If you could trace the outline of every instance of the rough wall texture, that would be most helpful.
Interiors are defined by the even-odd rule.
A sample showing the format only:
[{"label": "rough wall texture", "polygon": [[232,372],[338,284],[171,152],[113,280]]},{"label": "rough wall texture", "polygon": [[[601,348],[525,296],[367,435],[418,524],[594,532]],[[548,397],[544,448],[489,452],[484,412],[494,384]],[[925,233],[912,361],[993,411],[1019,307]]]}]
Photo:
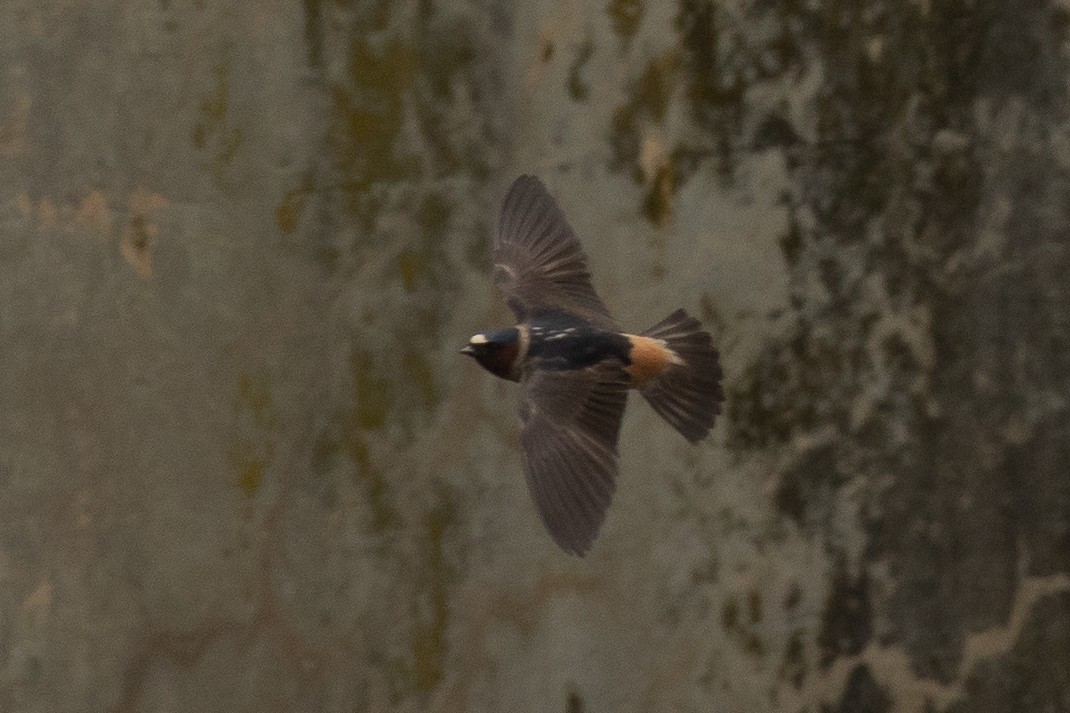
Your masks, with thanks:
[{"label": "rough wall texture", "polygon": [[[955,711],[1070,711],[1070,6],[1063,0],[709,0],[494,3],[483,0],[257,2],[10,0],[0,4],[0,710],[5,711]],[[598,288],[626,325],[641,328],[680,305],[703,317],[722,346],[729,379],[728,411],[711,442],[692,449],[635,398],[625,419],[620,490],[599,542],[583,561],[562,556],[539,527],[520,475],[513,385],[495,381],[455,355],[468,334],[509,318],[487,279],[489,233],[504,186],[519,172],[539,173],[559,197],[591,254]]]}]

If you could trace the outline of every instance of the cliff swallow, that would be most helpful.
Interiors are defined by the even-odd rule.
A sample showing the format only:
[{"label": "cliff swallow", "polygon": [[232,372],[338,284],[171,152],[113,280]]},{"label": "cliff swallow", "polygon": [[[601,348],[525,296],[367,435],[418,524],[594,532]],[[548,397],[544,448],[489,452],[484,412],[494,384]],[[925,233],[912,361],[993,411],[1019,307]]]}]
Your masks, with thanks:
[{"label": "cliff swallow", "polygon": [[543,523],[556,543],[565,551],[582,557],[596,538],[614,492],[618,468],[618,439],[628,391],[636,388],[657,413],[693,444],[706,437],[720,412],[723,395],[718,352],[699,322],[680,309],[640,334],[624,333],[592,287],[587,258],[561,209],[537,178],[523,175],[513,183],[504,200],[493,245],[494,280],[518,322],[515,326],[476,334],[462,350],[495,376],[521,383],[521,444],[527,485]]}]

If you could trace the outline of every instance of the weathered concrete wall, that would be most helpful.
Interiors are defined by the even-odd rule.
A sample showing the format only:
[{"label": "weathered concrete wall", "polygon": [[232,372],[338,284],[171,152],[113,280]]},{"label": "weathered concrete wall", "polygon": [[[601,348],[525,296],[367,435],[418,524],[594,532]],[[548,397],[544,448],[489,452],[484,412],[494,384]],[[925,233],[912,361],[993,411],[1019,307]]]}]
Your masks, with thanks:
[{"label": "weathered concrete wall", "polygon": [[[1070,711],[1070,6],[1060,1],[935,0],[487,2],[475,0],[258,2],[9,0],[0,5],[0,711],[957,711]],[[495,381],[455,355],[469,333],[509,320],[487,277],[489,234],[503,190],[518,172],[537,172],[559,197],[592,256],[597,287],[626,325],[640,329],[680,305],[703,317],[722,346],[730,390],[727,413],[711,442],[692,449],[635,398],[624,423],[620,490],[599,542],[584,561],[562,556],[539,526],[520,474],[513,385]]]}]

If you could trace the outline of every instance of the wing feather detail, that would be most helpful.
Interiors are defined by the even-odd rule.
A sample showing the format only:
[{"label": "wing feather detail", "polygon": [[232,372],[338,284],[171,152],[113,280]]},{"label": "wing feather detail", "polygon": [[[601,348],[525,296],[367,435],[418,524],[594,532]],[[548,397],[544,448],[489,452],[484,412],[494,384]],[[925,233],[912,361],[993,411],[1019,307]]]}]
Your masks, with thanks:
[{"label": "wing feather detail", "polygon": [[583,556],[597,536],[616,488],[617,464],[617,443],[628,390],[628,374],[616,363],[598,365],[583,370],[567,371],[535,370],[527,380],[521,415],[523,423],[521,438],[527,484],[539,515],[551,536],[564,551]]},{"label": "wing feather detail", "polygon": [[493,258],[495,264],[494,279],[518,321],[524,321],[540,311],[557,310],[573,313],[601,329],[618,330],[617,326],[592,285],[587,258],[578,239],[559,206],[540,181],[532,176],[520,176],[512,185],[503,202],[494,243]]}]

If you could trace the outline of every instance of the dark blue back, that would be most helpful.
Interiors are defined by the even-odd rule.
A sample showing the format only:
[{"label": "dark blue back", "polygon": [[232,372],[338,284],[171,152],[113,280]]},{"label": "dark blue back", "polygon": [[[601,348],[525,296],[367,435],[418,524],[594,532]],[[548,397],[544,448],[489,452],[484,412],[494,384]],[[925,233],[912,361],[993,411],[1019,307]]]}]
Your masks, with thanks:
[{"label": "dark blue back", "polygon": [[559,370],[581,369],[609,358],[615,359],[626,366],[630,364],[628,340],[620,334],[595,329],[586,320],[567,313],[554,311],[536,314],[528,324],[531,339],[528,351],[528,358],[538,360],[538,367]]}]

